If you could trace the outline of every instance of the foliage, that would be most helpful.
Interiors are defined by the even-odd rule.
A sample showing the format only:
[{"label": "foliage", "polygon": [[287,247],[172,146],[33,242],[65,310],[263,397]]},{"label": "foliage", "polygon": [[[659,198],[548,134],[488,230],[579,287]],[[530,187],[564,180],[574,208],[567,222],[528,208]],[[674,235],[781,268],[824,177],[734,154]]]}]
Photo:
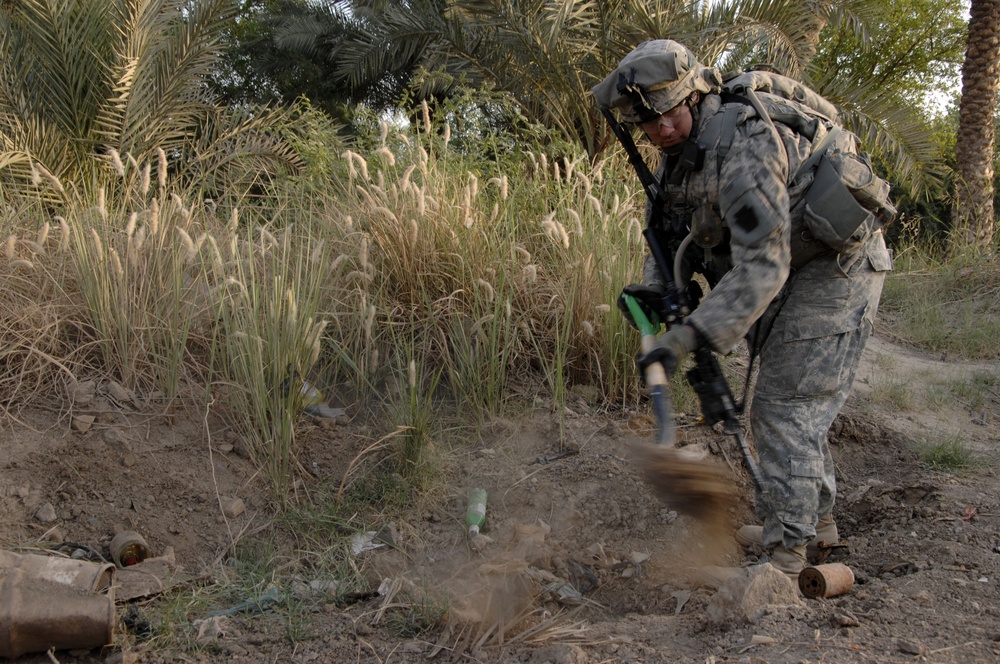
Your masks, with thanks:
[{"label": "foliage", "polygon": [[[0,52],[3,70],[0,79],[0,175],[8,182],[38,180],[38,171],[92,190],[122,166],[109,155],[112,149],[133,165],[149,163],[160,153],[166,154],[170,173],[219,189],[231,182],[245,189],[259,184],[259,176],[297,170],[300,160],[272,130],[288,120],[284,111],[231,110],[218,107],[205,86],[218,60],[217,39],[234,12],[231,0],[162,0],[154,3],[141,0],[25,0],[14,6],[0,6]],[[66,191],[49,190],[51,201],[67,200]]]},{"label": "foliage", "polygon": [[950,259],[910,250],[897,259],[896,271],[887,279],[882,298],[881,311],[893,320],[892,332],[896,337],[929,350],[960,358],[993,359],[1000,357],[1000,306],[996,294],[1000,288],[1000,267],[995,259],[988,256],[975,259]]}]

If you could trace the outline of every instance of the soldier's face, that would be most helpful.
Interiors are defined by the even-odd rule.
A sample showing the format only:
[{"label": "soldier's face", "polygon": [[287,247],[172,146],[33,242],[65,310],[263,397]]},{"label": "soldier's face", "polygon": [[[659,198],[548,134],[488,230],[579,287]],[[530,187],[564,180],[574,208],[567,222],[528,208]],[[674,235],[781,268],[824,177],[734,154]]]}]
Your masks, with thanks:
[{"label": "soldier's face", "polygon": [[650,141],[655,145],[661,148],[671,148],[687,140],[691,133],[693,122],[691,110],[687,103],[683,102],[654,119],[640,124],[640,126]]}]

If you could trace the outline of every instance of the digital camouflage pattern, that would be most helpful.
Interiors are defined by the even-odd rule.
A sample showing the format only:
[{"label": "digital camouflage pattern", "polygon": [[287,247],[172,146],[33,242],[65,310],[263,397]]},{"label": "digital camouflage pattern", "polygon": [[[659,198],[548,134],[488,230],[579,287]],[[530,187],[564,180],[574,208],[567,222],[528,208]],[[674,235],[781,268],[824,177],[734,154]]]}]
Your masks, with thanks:
[{"label": "digital camouflage pattern", "polygon": [[[698,171],[679,171],[677,156],[664,154],[657,175],[673,205],[661,223],[674,229],[692,227],[705,246],[692,245],[690,251],[707,253],[719,281],[687,319],[717,352],[729,353],[753,328],[752,344],[761,361],[749,422],[766,482],[756,504],[764,526],[764,546],[781,544],[790,549],[814,537],[817,519],[831,512],[835,494],[834,466],[827,443],[828,430],[850,391],[864,346],[872,328],[886,270],[891,270],[891,258],[880,232],[875,232],[849,254],[835,254],[805,233],[802,198],[812,179],[807,175],[794,178],[800,166],[831,125],[820,125],[812,140],[783,124],[764,121],[751,105],[739,102],[722,103],[720,96],[708,93],[693,110],[698,141],[706,144],[704,166]],[[651,257],[646,258],[642,283],[655,284],[662,280]],[[757,95],[767,106],[798,107],[795,102],[764,93]],[[723,126],[736,126],[727,150],[719,150]],[[853,149],[853,144],[843,143],[837,149]],[[854,138],[844,131],[845,142]]]}]

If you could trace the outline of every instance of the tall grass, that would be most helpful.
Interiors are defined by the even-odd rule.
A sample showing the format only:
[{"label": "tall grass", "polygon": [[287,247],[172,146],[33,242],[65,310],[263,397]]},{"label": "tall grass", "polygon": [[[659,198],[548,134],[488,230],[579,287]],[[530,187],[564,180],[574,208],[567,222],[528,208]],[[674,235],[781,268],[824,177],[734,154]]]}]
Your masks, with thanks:
[{"label": "tall grass", "polygon": [[[537,385],[561,415],[570,385],[598,386],[610,408],[639,402],[639,383],[633,360],[637,334],[626,326],[613,304],[623,284],[637,279],[644,249],[639,221],[643,200],[624,162],[616,157],[592,163],[557,144],[487,160],[454,147],[448,125],[431,125],[429,115],[412,128],[373,124],[374,134],[322,162],[328,181],[306,178],[249,198],[231,194],[214,200],[171,180],[163,154],[148,165],[112,153],[105,179],[86,187],[40,179],[37,187],[64,201],[53,215],[52,195],[26,203],[2,221],[7,243],[0,275],[11,287],[2,300],[0,396],[6,403],[28,403],[38,392],[68,396],[74,380],[118,381],[144,399],[160,396],[189,404],[207,403],[234,422],[278,497],[286,494],[297,470],[295,438],[304,379],[322,385],[361,415],[393,414],[388,421],[411,432],[399,454],[404,468],[418,468],[440,434],[443,405],[475,422],[531,405]],[[395,389],[413,362],[418,377],[407,389]]]}]

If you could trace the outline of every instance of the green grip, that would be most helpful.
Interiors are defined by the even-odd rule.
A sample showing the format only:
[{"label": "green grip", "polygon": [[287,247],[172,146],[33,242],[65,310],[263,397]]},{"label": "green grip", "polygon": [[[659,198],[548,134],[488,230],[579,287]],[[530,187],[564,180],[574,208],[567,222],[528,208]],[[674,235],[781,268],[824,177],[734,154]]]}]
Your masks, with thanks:
[{"label": "green grip", "polygon": [[656,335],[657,331],[656,327],[649,321],[640,305],[635,297],[624,293],[623,297],[628,308],[641,334],[646,335]]}]

